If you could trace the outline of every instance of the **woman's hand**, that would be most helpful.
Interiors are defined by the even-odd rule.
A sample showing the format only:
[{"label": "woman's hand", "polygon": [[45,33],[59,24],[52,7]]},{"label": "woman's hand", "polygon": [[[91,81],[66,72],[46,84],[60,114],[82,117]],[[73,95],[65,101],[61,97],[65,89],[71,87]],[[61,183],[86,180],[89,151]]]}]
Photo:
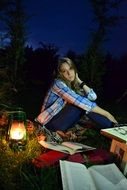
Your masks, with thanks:
[{"label": "woman's hand", "polygon": [[79,77],[77,72],[76,74],[76,78],[75,76],[77,83],[78,81],[79,85],[83,82]]},{"label": "woman's hand", "polygon": [[[93,89],[90,88],[90,87],[85,84],[84,83],[83,89],[86,94],[88,99],[91,101],[95,101],[97,99],[97,95],[96,94],[93,90]],[[80,78],[79,77],[77,72],[76,74],[76,79],[79,85],[80,87],[80,85],[83,81],[82,82]]]},{"label": "woman's hand", "polygon": [[115,116],[111,115],[108,111],[107,114],[106,114],[108,119],[114,123],[118,123],[114,117]]}]

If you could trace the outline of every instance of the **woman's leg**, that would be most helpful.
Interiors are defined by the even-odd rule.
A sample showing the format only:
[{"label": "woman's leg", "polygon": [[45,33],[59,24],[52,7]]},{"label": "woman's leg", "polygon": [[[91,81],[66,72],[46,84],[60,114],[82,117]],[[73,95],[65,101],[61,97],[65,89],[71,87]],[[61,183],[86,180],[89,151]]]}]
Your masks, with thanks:
[{"label": "woman's leg", "polygon": [[83,111],[81,111],[83,110],[75,106],[68,104],[70,105],[67,105],[55,116],[45,125],[47,129],[52,130],[50,131],[55,131],[60,130],[65,131],[72,127],[73,127],[73,125],[77,123],[81,116]]}]

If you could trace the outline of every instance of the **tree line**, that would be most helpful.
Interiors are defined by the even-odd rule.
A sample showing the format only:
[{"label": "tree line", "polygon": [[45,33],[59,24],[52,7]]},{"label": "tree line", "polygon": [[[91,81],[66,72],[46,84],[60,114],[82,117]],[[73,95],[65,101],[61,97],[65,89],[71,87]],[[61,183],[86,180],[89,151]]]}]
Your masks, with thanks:
[{"label": "tree line", "polygon": [[[53,44],[44,44],[42,41],[36,49],[25,45],[28,37],[27,30],[27,21],[31,18],[27,14],[23,5],[23,0],[1,0],[0,5],[0,20],[4,23],[7,33],[1,33],[0,40],[0,102],[3,103],[12,105],[16,104],[24,107],[28,109],[34,105],[39,108],[48,89],[53,79],[55,70],[57,66],[57,61],[60,56],[59,51],[59,47],[57,47]],[[126,87],[127,59],[127,55],[123,55],[119,60],[113,58],[111,54],[105,51],[104,46],[105,41],[108,35],[108,31],[113,27],[115,27],[119,22],[125,18],[116,14],[112,13],[112,10],[117,9],[125,0],[118,1],[110,0],[90,0],[93,13],[93,19],[96,24],[96,28],[93,28],[91,34],[91,39],[85,53],[79,55],[71,49],[64,55],[71,58],[75,62],[81,76],[84,81],[93,88],[94,88],[98,95],[100,101],[103,99],[113,100],[117,102],[125,101],[127,87]],[[4,44],[7,39],[8,43]]]}]

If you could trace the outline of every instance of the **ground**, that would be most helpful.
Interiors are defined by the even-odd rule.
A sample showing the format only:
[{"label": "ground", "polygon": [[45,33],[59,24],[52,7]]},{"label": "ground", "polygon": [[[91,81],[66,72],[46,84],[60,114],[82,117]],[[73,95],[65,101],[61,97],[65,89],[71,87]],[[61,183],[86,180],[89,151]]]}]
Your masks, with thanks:
[{"label": "ground", "polygon": [[[62,190],[61,181],[59,167],[55,166],[43,169],[38,169],[32,164],[32,160],[37,157],[44,152],[45,152],[45,149],[38,144],[37,137],[36,133],[32,133],[32,128],[29,128],[28,133],[28,142],[25,150],[21,152],[15,152],[9,147],[5,137],[7,128],[6,127],[6,122],[4,122],[4,118],[2,118],[1,121],[2,122],[0,128],[0,161],[1,165],[0,166],[0,179],[1,189],[4,190],[22,190],[20,189],[29,190],[56,190],[54,189]],[[98,148],[97,149],[105,150],[109,151],[110,143],[111,145],[111,140],[101,135],[99,130],[98,130],[93,125],[92,128],[90,124],[86,126],[86,130],[83,135],[88,138],[86,138],[81,140],[81,144],[82,143]],[[94,164],[89,162],[87,166]]]}]

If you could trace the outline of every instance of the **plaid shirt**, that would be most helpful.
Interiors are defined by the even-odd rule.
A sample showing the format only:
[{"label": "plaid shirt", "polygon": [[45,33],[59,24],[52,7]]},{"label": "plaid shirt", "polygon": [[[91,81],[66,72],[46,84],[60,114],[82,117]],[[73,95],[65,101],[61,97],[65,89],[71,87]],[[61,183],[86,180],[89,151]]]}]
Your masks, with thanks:
[{"label": "plaid shirt", "polygon": [[87,98],[84,96],[78,94],[67,86],[64,82],[59,79],[55,79],[54,83],[48,92],[46,98],[45,98],[42,106],[41,113],[38,115],[37,120],[44,125],[50,121],[56,114],[60,112],[67,103],[72,104],[89,112],[96,106],[96,103],[89,100],[88,97],[91,97],[93,93],[94,100],[95,98],[96,100],[96,95],[92,89],[90,91],[87,95]]}]

